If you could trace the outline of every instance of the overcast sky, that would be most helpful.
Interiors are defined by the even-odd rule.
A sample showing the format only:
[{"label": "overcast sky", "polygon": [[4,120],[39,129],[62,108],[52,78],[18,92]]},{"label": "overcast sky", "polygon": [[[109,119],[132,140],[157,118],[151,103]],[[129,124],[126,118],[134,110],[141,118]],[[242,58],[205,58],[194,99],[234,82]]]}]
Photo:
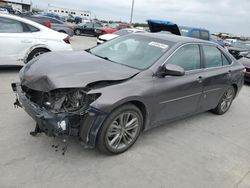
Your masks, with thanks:
[{"label": "overcast sky", "polygon": [[[153,18],[158,19],[162,19],[172,21],[180,25],[193,26],[205,28],[209,29],[213,32],[227,32],[242,35],[246,35],[250,36],[250,0],[241,0],[239,1],[231,0],[158,0],[135,0],[134,15],[133,22],[145,22],[145,20]],[[84,10],[90,10],[93,18],[95,16],[99,19],[116,20],[129,21],[132,0],[66,0],[32,0],[34,6],[39,8],[47,9],[48,4],[55,6]]]}]

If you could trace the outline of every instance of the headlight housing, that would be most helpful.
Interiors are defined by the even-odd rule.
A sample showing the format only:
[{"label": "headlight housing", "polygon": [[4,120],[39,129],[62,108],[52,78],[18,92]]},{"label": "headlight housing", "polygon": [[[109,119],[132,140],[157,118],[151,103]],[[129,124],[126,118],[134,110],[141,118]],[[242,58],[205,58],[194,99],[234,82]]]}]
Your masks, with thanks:
[{"label": "headlight housing", "polygon": [[79,113],[83,112],[88,108],[91,103],[101,96],[101,94],[100,93],[92,94],[87,94],[87,91],[83,89],[59,89],[48,93],[44,100],[43,104],[46,109],[56,113],[66,112],[71,113]]}]

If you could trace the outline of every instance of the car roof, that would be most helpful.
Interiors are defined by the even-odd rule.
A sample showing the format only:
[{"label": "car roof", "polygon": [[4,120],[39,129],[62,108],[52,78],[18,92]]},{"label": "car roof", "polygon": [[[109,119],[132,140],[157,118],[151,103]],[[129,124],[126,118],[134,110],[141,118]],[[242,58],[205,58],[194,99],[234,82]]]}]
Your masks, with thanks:
[{"label": "car roof", "polygon": [[209,41],[199,39],[188,37],[180,36],[172,34],[160,33],[140,33],[135,35],[142,35],[155,38],[164,40],[175,43],[200,43],[215,44]]}]

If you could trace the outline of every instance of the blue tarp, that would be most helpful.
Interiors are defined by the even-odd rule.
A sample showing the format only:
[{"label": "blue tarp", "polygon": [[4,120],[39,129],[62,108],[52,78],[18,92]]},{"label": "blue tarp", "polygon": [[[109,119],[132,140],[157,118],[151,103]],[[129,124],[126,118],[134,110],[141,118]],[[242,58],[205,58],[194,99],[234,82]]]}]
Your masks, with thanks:
[{"label": "blue tarp", "polygon": [[158,20],[154,19],[151,19],[147,20],[149,27],[150,31],[152,32],[156,32],[167,31],[172,33],[176,35],[181,35],[180,31],[177,24],[174,23],[170,21]]},{"label": "blue tarp", "polygon": [[166,21],[153,19],[146,20],[148,21],[146,22],[154,24],[167,25],[178,25],[170,21]]}]

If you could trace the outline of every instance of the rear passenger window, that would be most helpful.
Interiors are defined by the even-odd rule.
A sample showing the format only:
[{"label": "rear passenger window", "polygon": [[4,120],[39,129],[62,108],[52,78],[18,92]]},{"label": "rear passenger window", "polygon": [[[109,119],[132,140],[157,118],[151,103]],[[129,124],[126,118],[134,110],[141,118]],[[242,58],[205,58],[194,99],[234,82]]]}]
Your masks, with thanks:
[{"label": "rear passenger window", "polygon": [[201,34],[200,38],[204,40],[209,40],[209,33],[204,31],[201,31],[200,36]]},{"label": "rear passenger window", "polygon": [[196,30],[195,30],[193,31],[192,32],[191,37],[194,38],[198,38],[199,40],[200,36],[200,32]]},{"label": "rear passenger window", "polygon": [[168,64],[172,64],[177,65],[181,67],[186,71],[198,69],[200,68],[200,53],[199,46],[194,44],[189,44],[191,45],[186,45],[182,47],[175,53],[174,54],[167,62]]},{"label": "rear passenger window", "polygon": [[213,46],[203,46],[204,53],[205,67],[208,68],[215,67],[219,67],[223,65],[222,59],[222,55],[220,51],[220,50]]},{"label": "rear passenger window", "polygon": [[25,24],[26,28],[27,27],[29,32],[36,32],[41,31],[39,29],[35,27],[28,24]]}]

